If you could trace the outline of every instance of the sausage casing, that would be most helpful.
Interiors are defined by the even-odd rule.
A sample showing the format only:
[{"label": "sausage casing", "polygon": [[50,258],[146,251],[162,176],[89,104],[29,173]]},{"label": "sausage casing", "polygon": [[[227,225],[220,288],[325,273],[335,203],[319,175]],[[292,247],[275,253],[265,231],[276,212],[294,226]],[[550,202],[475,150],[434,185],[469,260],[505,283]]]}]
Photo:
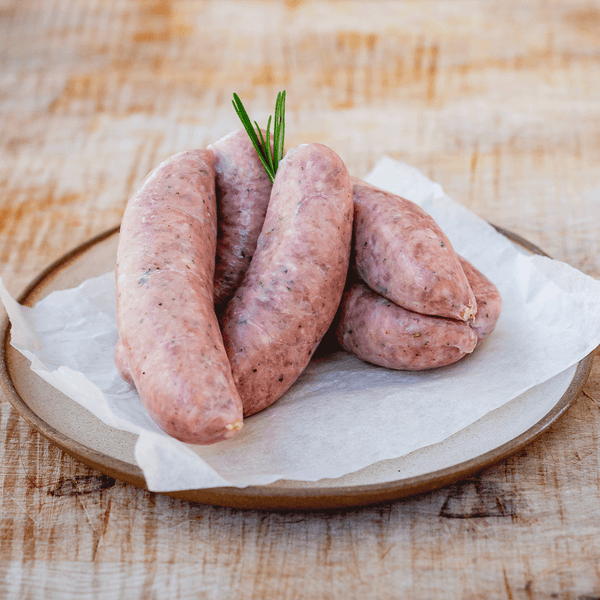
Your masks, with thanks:
[{"label": "sausage casing", "polygon": [[477,313],[469,323],[478,336],[478,343],[487,338],[494,330],[501,313],[502,305],[502,299],[499,291],[495,285],[469,262],[461,256],[459,256],[460,263],[472,289],[475,296],[478,308]]},{"label": "sausage casing", "polygon": [[257,249],[242,283],[227,306],[221,318],[224,342],[230,360],[235,381],[243,401],[245,415],[253,414],[273,403],[289,388],[306,367],[316,347],[334,318],[342,295],[348,267],[351,241],[353,208],[351,186],[348,171],[339,156],[322,144],[304,144],[290,150],[279,164]]},{"label": "sausage casing", "polygon": [[242,405],[233,380],[213,305],[213,284],[216,238],[216,202],[214,188],[213,153],[209,150],[194,150],[176,155],[162,163],[147,177],[139,191],[129,200],[122,221],[117,256],[116,275],[117,297],[117,323],[122,346],[116,349],[117,366],[128,371],[149,414],[164,431],[182,441],[197,444],[208,444],[231,437],[242,425]]},{"label": "sausage casing", "polygon": [[414,203],[391,193],[380,190],[353,178],[353,193],[355,209],[354,224],[354,263],[358,275],[372,290],[410,311],[468,321],[477,311],[475,298],[450,241],[432,217]]},{"label": "sausage casing", "polygon": [[454,363],[475,349],[477,341],[476,334],[467,322],[422,314],[407,310],[378,295],[362,282],[356,282],[345,292],[340,309],[339,323],[336,330],[338,341],[345,350],[368,362],[384,367],[401,370],[423,370],[445,366]]},{"label": "sausage casing", "polygon": [[214,281],[214,301],[217,308],[223,305],[232,295],[241,282],[256,248],[257,242],[265,216],[272,186],[270,179],[266,172],[248,135],[244,129],[239,129],[220,139],[209,147],[214,153],[215,163],[217,207],[218,219],[216,261]]}]

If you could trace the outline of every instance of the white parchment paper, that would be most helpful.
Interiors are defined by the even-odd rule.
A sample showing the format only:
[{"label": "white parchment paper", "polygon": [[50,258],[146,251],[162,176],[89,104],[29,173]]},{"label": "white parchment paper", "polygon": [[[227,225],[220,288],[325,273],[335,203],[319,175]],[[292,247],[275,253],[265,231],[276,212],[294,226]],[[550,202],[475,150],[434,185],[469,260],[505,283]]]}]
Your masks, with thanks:
[{"label": "white parchment paper", "polygon": [[170,491],[211,487],[267,484],[280,479],[313,481],[342,476],[382,460],[399,457],[448,438],[485,415],[578,362],[600,344],[600,283],[564,263],[538,256],[528,256],[473,213],[443,194],[442,188],[411,167],[383,157],[366,180],[417,202],[436,219],[459,252],[496,283],[503,297],[503,311],[494,334],[471,355],[451,366],[428,372],[398,372],[369,365],[341,351],[313,361],[292,388],[272,407],[248,419],[237,438],[207,447],[184,445],[161,432],[148,416],[135,390],[120,379],[113,362],[113,351],[117,338],[113,272],[88,280],[75,289],[54,292],[31,309],[17,304],[0,283],[0,294],[12,323],[12,345],[32,361],[32,370],[109,425],[139,435],[134,452],[151,491]]}]

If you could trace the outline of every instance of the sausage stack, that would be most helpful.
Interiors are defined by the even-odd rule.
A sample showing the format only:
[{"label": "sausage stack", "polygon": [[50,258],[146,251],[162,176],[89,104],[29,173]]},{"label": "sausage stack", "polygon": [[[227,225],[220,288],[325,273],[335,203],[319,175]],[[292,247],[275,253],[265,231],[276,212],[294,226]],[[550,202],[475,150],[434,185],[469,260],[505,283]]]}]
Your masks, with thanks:
[{"label": "sausage stack", "polygon": [[118,342],[114,359],[122,377],[134,385],[152,418],[167,434],[190,444],[209,444],[230,438],[242,428],[243,419],[271,405],[297,380],[332,323],[341,346],[364,360],[393,369],[428,369],[451,364],[472,351],[494,329],[502,304],[496,287],[455,251],[435,221],[414,203],[351,178],[340,156],[321,144],[303,144],[289,150],[281,161],[272,185],[244,129],[228,135],[206,149],[181,153],[166,160],[150,174],[127,205],[122,222],[116,264]]},{"label": "sausage stack", "polygon": [[395,369],[420,370],[446,366],[472,352],[480,341],[489,335],[494,328],[501,309],[501,297],[496,287],[470,263],[456,254],[449,240],[433,218],[413,202],[353,179],[353,195],[355,208],[353,261],[357,280],[351,283],[343,298],[336,332],[338,341],[344,349],[373,364]]}]

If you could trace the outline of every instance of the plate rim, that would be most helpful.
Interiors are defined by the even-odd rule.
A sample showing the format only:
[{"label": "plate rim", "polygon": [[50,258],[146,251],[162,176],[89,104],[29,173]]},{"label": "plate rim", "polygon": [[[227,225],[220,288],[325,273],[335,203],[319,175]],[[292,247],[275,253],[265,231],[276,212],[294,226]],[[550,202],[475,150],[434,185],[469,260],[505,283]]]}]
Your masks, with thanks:
[{"label": "plate rim", "polygon": [[[165,492],[152,492],[194,502],[233,508],[279,510],[315,510],[348,508],[387,502],[430,491],[465,478],[514,454],[535,440],[566,412],[585,384],[591,370],[594,351],[579,362],[569,386],[554,407],[530,428],[498,447],[466,461],[435,471],[389,482],[343,487],[328,487],[290,490],[266,485],[241,488],[226,487]],[[137,466],[88,447],[64,434],[39,417],[20,395],[11,376],[10,354],[19,352],[10,346],[11,322],[6,315],[0,330],[0,387],[11,404],[23,419],[35,430],[72,457],[104,474],[148,491],[142,470]],[[83,242],[50,264],[26,287],[17,300],[20,304],[31,305],[39,292],[50,283],[55,276],[93,247],[118,233],[121,226],[115,226]],[[495,229],[510,240],[535,254],[548,257],[543,250],[513,232],[492,224]]]}]

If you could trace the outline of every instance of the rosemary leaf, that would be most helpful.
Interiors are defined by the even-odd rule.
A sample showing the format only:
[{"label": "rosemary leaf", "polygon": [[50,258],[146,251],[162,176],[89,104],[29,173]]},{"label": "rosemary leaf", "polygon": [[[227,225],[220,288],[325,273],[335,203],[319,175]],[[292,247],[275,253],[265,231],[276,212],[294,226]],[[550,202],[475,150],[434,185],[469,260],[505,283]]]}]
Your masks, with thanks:
[{"label": "rosemary leaf", "polygon": [[263,138],[262,131],[255,120],[254,122],[261,142],[263,153],[267,162],[269,166],[269,174],[274,176],[275,172],[271,150],[270,137],[270,132],[271,116],[269,116],[266,133],[266,141],[264,137]]},{"label": "rosemary leaf", "polygon": [[[249,117],[239,97],[235,92],[233,95],[233,106],[251,140],[256,151],[272,183],[280,161],[283,157],[284,148],[285,126],[285,103],[286,93],[285,90],[278,93],[276,101],[274,117],[269,116],[265,137],[255,120],[254,123],[256,129],[254,129]],[[273,123],[273,141],[271,145],[271,123]]]},{"label": "rosemary leaf", "polygon": [[[267,156],[271,165],[273,173],[275,173],[278,165],[274,162],[274,158],[273,149],[271,143],[271,139],[270,128],[272,120],[271,114],[268,119],[266,133],[266,143],[265,147]],[[273,132],[273,137],[275,134]]]},{"label": "rosemary leaf", "polygon": [[279,162],[283,157],[283,152],[285,129],[285,122],[284,118],[285,112],[285,101],[286,93],[285,90],[278,93],[275,110],[274,129],[274,151],[276,159],[275,160],[275,171]]},{"label": "rosemary leaf", "polygon": [[272,182],[274,179],[274,173],[271,167],[266,160],[263,152],[263,148],[253,128],[248,115],[238,95],[234,93],[233,105],[235,110],[251,140],[256,151]]}]

